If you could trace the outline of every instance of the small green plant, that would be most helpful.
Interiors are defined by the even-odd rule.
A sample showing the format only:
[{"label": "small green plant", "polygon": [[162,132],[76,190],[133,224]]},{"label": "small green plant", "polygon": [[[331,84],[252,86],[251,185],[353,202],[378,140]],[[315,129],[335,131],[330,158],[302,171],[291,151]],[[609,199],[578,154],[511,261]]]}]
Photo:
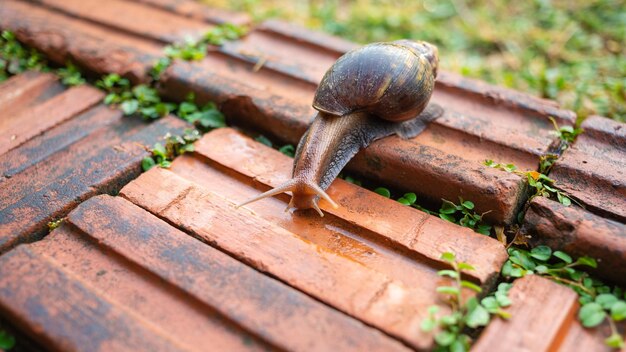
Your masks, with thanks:
[{"label": "small green plant", "polygon": [[0,82],[13,75],[21,73],[28,70],[34,70],[46,72],[49,71],[48,63],[43,56],[37,50],[23,46],[22,44],[18,42],[14,34],[14,33],[5,30],[0,33]]},{"label": "small green plant", "polygon": [[577,136],[581,134],[583,131],[582,129],[567,125],[565,126],[559,126],[555,119],[550,116],[550,120],[553,124],[554,128],[553,134],[557,136],[563,143],[560,149],[561,152],[568,148],[575,140]]},{"label": "small green plant", "polygon": [[293,158],[295,154],[295,148],[293,145],[289,144],[284,145],[280,147],[275,147],[271,140],[270,140],[266,137],[264,135],[260,135],[255,138],[256,141],[269,147],[277,149],[277,150],[283,154]]},{"label": "small green plant", "polygon": [[480,301],[474,296],[466,300],[463,300],[462,289],[466,288],[473,291],[477,294],[482,292],[481,288],[472,282],[462,279],[462,271],[476,270],[473,266],[467,263],[457,261],[454,253],[446,252],[440,257],[450,265],[453,269],[439,270],[438,275],[442,277],[446,277],[451,280],[451,284],[446,286],[438,286],[437,292],[444,295],[451,311],[448,315],[441,316],[437,314],[439,310],[439,306],[431,306],[428,311],[430,316],[422,321],[421,328],[424,332],[438,331],[434,337],[438,351],[468,351],[472,340],[467,333],[466,328],[477,328],[485,326],[489,323],[492,315],[497,315],[505,319],[511,317],[503,309],[511,304],[507,294],[512,284],[503,283],[499,285],[496,292]]},{"label": "small green plant", "polygon": [[586,256],[580,257],[574,261],[572,257],[563,251],[552,251],[549,247],[540,245],[529,251],[518,248],[508,248],[509,258],[505,263],[502,269],[502,276],[510,278],[518,278],[530,274],[540,275],[571,288],[579,295],[579,301],[582,306],[579,311],[578,316],[583,326],[588,327],[595,327],[607,320],[611,328],[611,335],[605,341],[608,346],[620,349],[624,344],[624,339],[618,332],[614,323],[626,319],[626,296],[623,289],[616,287],[611,288],[599,280],[590,277],[588,273],[579,269],[584,267],[597,268],[597,263],[595,259]]},{"label": "small green plant", "polygon": [[156,166],[164,168],[169,168],[174,158],[185,153],[194,151],[194,147],[193,143],[201,137],[200,131],[193,129],[186,129],[183,135],[170,135],[169,133],[164,137],[166,142],[164,146],[162,143],[155,143],[153,148],[151,150],[151,156],[145,157],[142,161],[142,168],[145,172]]},{"label": "small green plant", "polygon": [[117,74],[110,74],[105,76],[96,82],[96,86],[104,90],[108,93],[103,102],[108,105],[117,105],[127,116],[137,113],[145,119],[156,119],[166,115],[174,111],[177,107],[175,103],[162,102],[160,97],[156,89],[147,85],[143,84],[138,85],[131,88],[130,83],[127,79],[122,77]]},{"label": "small green plant", "polygon": [[347,175],[340,175],[339,177],[343,179],[347,182],[354,184],[358,186],[362,186],[362,182],[359,180],[351,176]]},{"label": "small green plant", "polygon": [[[531,197],[531,199],[536,196],[542,196],[548,198],[555,198],[563,205],[568,206],[572,204],[572,199],[567,194],[567,193],[559,189],[555,185],[556,181],[550,178],[544,174],[536,171],[521,171],[513,164],[505,164],[497,163],[492,160],[485,160],[484,165],[493,168],[499,169],[510,173],[514,173],[526,178],[529,185],[536,191]],[[552,166],[551,162],[550,164],[542,167],[543,168]]]},{"label": "small green plant", "polygon": [[56,220],[48,222],[47,227],[48,225],[48,231],[51,232],[60,226],[65,220],[65,218],[61,218]]},{"label": "small green plant", "polygon": [[[449,200],[442,199],[442,205],[438,212],[431,211],[417,204],[417,195],[414,193],[406,193],[401,197],[396,200],[403,205],[407,205],[432,215],[436,215],[445,220],[472,229],[476,232],[489,236],[491,232],[492,226],[486,223],[482,219],[484,214],[477,214],[472,211],[474,208],[474,203],[470,201],[466,201],[459,197],[460,202],[459,206]],[[391,194],[390,190],[384,187],[379,187],[373,191],[387,198],[391,198]]]},{"label": "small green plant", "polygon": [[1,328],[0,329],[0,350],[7,351],[11,349],[15,346],[16,342],[16,340],[14,336],[9,333],[9,332]]},{"label": "small green plant", "polygon": [[213,129],[227,126],[226,125],[224,115],[219,111],[214,103],[210,102],[199,108],[194,102],[195,98],[193,93],[190,93],[187,97],[186,101],[182,102],[178,107],[175,112],[177,116],[193,124],[197,128],[203,132],[206,132]]},{"label": "small green plant", "polygon": [[75,86],[80,85],[86,83],[86,80],[83,78],[81,73],[77,66],[70,61],[68,61],[65,67],[60,68],[56,70],[56,74],[60,77],[62,83],[67,86]]},{"label": "small green plant", "polygon": [[489,236],[492,228],[492,226],[484,223],[482,219],[485,213],[479,215],[472,211],[474,208],[474,203],[470,201],[464,200],[459,196],[459,205],[444,199],[441,207],[439,211],[439,217],[450,222],[459,224],[459,225],[470,228],[479,233]]},{"label": "small green plant", "polygon": [[181,43],[170,45],[165,48],[164,52],[168,60],[160,60],[155,66],[154,73],[158,76],[170,64],[172,59],[181,59],[187,61],[195,61],[203,59],[206,55],[207,50],[209,45],[221,46],[227,41],[237,39],[246,34],[247,28],[227,23],[217,26],[205,33],[201,39],[197,40],[188,39]]},{"label": "small green plant", "polygon": [[226,23],[215,27],[206,33],[203,38],[203,41],[209,44],[217,46],[221,46],[226,42],[236,40],[240,38],[246,34],[248,30],[246,27],[233,24],[229,23]]}]

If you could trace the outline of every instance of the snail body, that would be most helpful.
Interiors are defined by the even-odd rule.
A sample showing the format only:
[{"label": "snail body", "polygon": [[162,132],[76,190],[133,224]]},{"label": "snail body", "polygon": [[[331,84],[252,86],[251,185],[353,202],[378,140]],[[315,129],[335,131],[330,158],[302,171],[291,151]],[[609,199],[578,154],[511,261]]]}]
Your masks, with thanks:
[{"label": "snail body", "polygon": [[296,149],[291,180],[237,206],[241,206],[286,191],[292,191],[292,197],[287,210],[291,208],[302,209],[313,208],[323,217],[317,201],[322,197],[334,207],[339,207],[325,191],[343,168],[358,151],[378,139],[395,134],[403,138],[414,138],[432,121],[444,112],[438,105],[428,103],[433,92],[438,63],[437,48],[429,43],[404,40],[391,42],[371,44],[351,51],[340,57],[326,73],[317,89],[313,104],[318,113]]}]

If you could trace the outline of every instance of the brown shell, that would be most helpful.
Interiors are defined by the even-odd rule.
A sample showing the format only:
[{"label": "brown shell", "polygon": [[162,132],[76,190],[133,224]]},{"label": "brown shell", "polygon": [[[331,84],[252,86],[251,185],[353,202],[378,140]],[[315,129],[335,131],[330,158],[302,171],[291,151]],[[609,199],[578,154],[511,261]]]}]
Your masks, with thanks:
[{"label": "brown shell", "polygon": [[[351,51],[340,57],[326,73],[316,91],[313,106],[316,110],[338,116],[360,111],[364,111],[389,121],[404,121],[417,116],[426,106],[432,94],[436,73],[437,52],[435,46],[406,40],[392,42],[374,43]],[[427,53],[424,44],[432,51]]]}]

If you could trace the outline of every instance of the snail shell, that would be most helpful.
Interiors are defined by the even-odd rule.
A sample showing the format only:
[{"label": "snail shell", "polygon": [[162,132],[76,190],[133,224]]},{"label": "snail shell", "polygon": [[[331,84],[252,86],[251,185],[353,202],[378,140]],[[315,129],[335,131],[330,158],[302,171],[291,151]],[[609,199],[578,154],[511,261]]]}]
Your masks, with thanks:
[{"label": "snail shell", "polygon": [[237,207],[286,191],[292,191],[292,197],[287,210],[293,207],[297,209],[313,208],[323,217],[317,201],[322,197],[334,207],[339,207],[325,191],[352,157],[361,149],[378,139],[395,134],[403,138],[412,138],[421,132],[429,122],[443,114],[443,109],[437,105],[428,103],[433,91],[438,65],[438,53],[436,47],[428,43],[404,40],[385,43],[375,43],[350,51],[337,60],[324,76],[316,92],[312,106],[319,112],[298,145],[294,159],[292,179],[281,185],[239,205]]},{"label": "snail shell", "polygon": [[324,76],[316,92],[313,105],[316,110],[337,116],[343,116],[353,112],[364,111],[389,121],[403,121],[416,117],[426,106],[432,94],[437,70],[437,48],[428,43],[402,40],[394,42],[371,44],[349,52],[337,60]]}]

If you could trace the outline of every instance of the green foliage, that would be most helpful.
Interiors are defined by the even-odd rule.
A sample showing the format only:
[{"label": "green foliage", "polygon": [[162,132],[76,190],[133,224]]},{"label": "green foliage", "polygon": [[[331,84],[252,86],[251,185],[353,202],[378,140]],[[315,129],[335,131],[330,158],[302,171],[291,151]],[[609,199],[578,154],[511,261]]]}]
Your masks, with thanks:
[{"label": "green foliage", "polygon": [[[442,219],[472,229],[476,232],[489,236],[491,232],[492,226],[486,223],[482,220],[483,214],[477,214],[472,211],[474,208],[474,203],[470,201],[466,201],[459,197],[460,203],[461,204],[457,205],[447,200],[442,199],[442,205],[438,212],[431,211],[423,207],[417,203],[417,195],[414,193],[406,193],[401,197],[396,200],[403,205],[407,205],[432,215],[437,215]],[[391,191],[384,187],[374,188],[374,192],[379,194],[387,198],[391,198]]]},{"label": "green foliage", "polygon": [[104,90],[108,93],[104,100],[105,104],[118,106],[124,113],[124,115],[130,115],[137,114],[145,119],[151,120],[159,118],[173,112],[177,108],[176,104],[162,101],[156,89],[144,84],[137,85],[131,88],[130,83],[127,79],[122,77],[117,74],[110,74],[103,77],[96,82],[96,86]]},{"label": "green foliage", "polygon": [[210,45],[221,46],[226,42],[236,40],[240,38],[246,34],[248,30],[246,27],[242,26],[235,25],[230,23],[226,23],[215,27],[207,32],[203,37],[203,41]]},{"label": "green foliage", "polygon": [[61,218],[56,220],[48,222],[47,227],[48,225],[48,231],[51,232],[55,229],[59,227],[65,220],[65,218]]},{"label": "green foliage", "polygon": [[186,129],[183,135],[172,135],[168,133],[165,137],[166,144],[155,143],[151,151],[151,155],[142,160],[142,170],[147,171],[153,167],[158,166],[164,168],[169,168],[174,158],[185,153],[194,151],[194,147],[193,143],[201,137],[200,131],[193,129]]},{"label": "green foliage", "polygon": [[65,67],[60,68],[56,70],[56,74],[60,77],[62,83],[67,86],[75,86],[80,85],[86,83],[86,80],[83,78],[81,73],[77,66],[70,61],[68,61]]},{"label": "green foliage", "polygon": [[403,38],[426,40],[438,45],[442,69],[456,72],[520,90],[546,98],[555,99],[565,108],[573,110],[581,117],[598,114],[622,121],[626,121],[626,53],[624,42],[626,35],[626,19],[623,0],[522,1],[518,2],[479,0],[469,2],[454,0],[428,1],[395,0],[357,1],[328,0],[312,2],[287,2],[279,0],[241,0],[226,2],[222,0],[203,0],[208,3],[227,5],[232,9],[248,11],[257,19],[280,17],[361,43],[393,40]]},{"label": "green foliage", "polygon": [[[533,188],[536,192],[530,197],[541,196],[548,198],[556,199],[563,205],[568,206],[572,204],[572,199],[567,194],[567,193],[557,188],[555,184],[555,181],[544,174],[536,171],[519,171],[515,165],[511,164],[505,164],[497,163],[492,160],[485,160],[484,165],[493,168],[499,169],[507,172],[514,173],[526,178],[529,186]],[[549,165],[542,165],[541,168],[548,168],[552,166],[551,162]]]},{"label": "green foliage", "polygon": [[258,135],[255,139],[256,141],[261,143],[269,147],[277,149],[277,150],[283,154],[293,158],[295,155],[295,148],[293,145],[289,144],[284,145],[280,147],[274,146],[274,143],[269,139],[263,135]]},{"label": "green foliage", "polygon": [[194,103],[195,97],[193,93],[190,93],[185,102],[182,102],[177,108],[175,113],[179,117],[191,123],[202,132],[205,132],[216,128],[225,127],[226,125],[224,115],[219,111],[214,103],[210,102],[200,107],[199,107]]},{"label": "green foliage", "polygon": [[479,215],[472,211],[474,208],[474,203],[470,201],[465,201],[459,196],[459,205],[444,199],[441,207],[439,210],[439,217],[447,221],[461,225],[472,229],[479,233],[489,236],[492,228],[492,226],[483,222],[482,218],[484,213]]},{"label": "green foliage", "polygon": [[457,261],[454,253],[446,252],[440,257],[451,266],[452,270],[447,269],[438,271],[439,276],[449,278],[450,284],[438,287],[437,292],[443,295],[451,310],[449,314],[444,316],[438,315],[439,307],[434,305],[429,308],[429,316],[421,322],[421,330],[427,332],[436,331],[435,340],[437,344],[437,350],[446,351],[469,351],[471,340],[466,332],[466,328],[476,328],[486,326],[489,322],[492,315],[497,315],[505,319],[509,319],[509,314],[501,309],[511,304],[507,294],[512,284],[504,283],[500,284],[496,292],[484,298],[480,302],[475,296],[463,301],[462,289],[465,288],[480,294],[482,289],[474,283],[462,279],[462,271],[471,271],[475,268],[467,263]]},{"label": "green foliage", "polygon": [[47,62],[43,56],[38,51],[26,47],[18,42],[14,34],[8,31],[2,31],[0,35],[0,83],[12,75],[18,74],[28,70],[49,71]]},{"label": "green foliage", "polygon": [[199,40],[188,39],[181,43],[177,43],[166,47],[164,53],[169,61],[161,60],[157,63],[153,69],[153,73],[158,77],[163,70],[170,64],[172,59],[180,59],[188,61],[194,61],[203,59],[206,55],[209,45],[219,46],[223,45],[226,41],[238,39],[247,32],[247,28],[227,23],[215,27],[210,30]]},{"label": "green foliage", "polygon": [[[552,117],[549,118],[553,124],[555,130],[551,132],[561,140],[561,144],[559,148],[559,152],[561,153],[565,150],[575,141],[576,137],[584,131],[580,128],[577,128],[573,126],[567,125],[563,126],[559,126],[555,119]],[[550,168],[553,165],[549,165]]]},{"label": "green foliage", "polygon": [[16,342],[16,341],[15,337],[5,330],[1,328],[0,329],[0,350],[5,350],[7,351],[11,349],[15,346]]},{"label": "green foliage", "polygon": [[518,278],[530,274],[540,275],[571,288],[579,295],[579,300],[582,306],[578,314],[579,319],[584,327],[595,327],[607,320],[612,330],[611,336],[606,339],[607,345],[618,348],[624,345],[624,341],[617,331],[614,323],[626,319],[626,296],[623,289],[616,287],[611,288],[600,281],[590,277],[588,273],[579,269],[584,267],[597,268],[597,261],[590,257],[583,256],[575,260],[569,255],[561,251],[552,251],[548,246],[538,246],[529,251],[518,248],[508,248],[509,258],[505,263],[502,269],[502,275],[511,278]]}]

